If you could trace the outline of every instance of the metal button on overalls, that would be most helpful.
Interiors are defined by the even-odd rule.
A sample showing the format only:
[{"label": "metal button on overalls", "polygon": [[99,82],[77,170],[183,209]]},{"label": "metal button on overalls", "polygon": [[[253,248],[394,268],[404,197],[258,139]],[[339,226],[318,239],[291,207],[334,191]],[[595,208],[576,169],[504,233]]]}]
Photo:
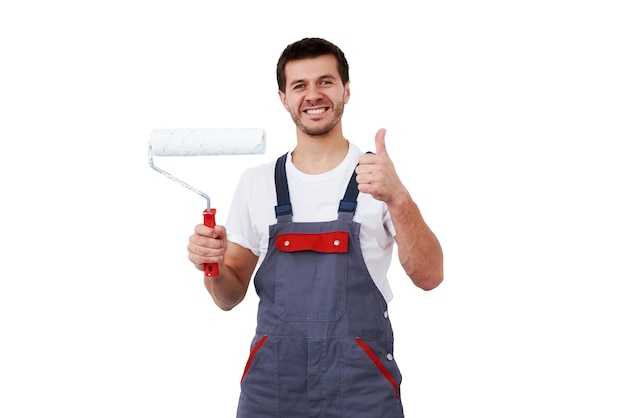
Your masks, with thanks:
[{"label": "metal button on overalls", "polygon": [[335,418],[402,418],[403,413],[400,395],[401,375],[393,357],[393,334],[384,298],[371,278],[362,256],[359,238],[360,225],[353,220],[358,192],[354,173],[343,198],[339,204],[338,219],[330,222],[294,223],[285,170],[286,153],[276,163],[277,223],[271,226],[268,252],[255,277],[254,281],[259,300],[256,334],[251,344],[251,352],[241,380],[241,392],[237,414],[238,418],[289,418],[312,417]]}]

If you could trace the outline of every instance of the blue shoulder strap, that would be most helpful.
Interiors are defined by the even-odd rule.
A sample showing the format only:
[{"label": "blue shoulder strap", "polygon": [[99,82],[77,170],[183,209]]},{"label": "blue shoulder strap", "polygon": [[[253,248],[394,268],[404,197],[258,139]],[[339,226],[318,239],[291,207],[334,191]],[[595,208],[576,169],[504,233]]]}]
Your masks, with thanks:
[{"label": "blue shoulder strap", "polygon": [[[352,175],[345,193],[344,198],[340,201],[339,208],[339,219],[352,219],[356,210],[358,193],[359,195],[358,185],[356,181],[356,168]],[[368,154],[372,153],[371,151],[367,151]]]},{"label": "blue shoulder strap", "polygon": [[340,202],[338,210],[339,214],[346,213],[350,213],[352,218],[356,210],[357,202],[358,193],[359,195],[358,185],[356,181],[356,172],[353,173],[349,182],[343,198]]},{"label": "blue shoulder strap", "polygon": [[289,192],[286,174],[285,166],[288,153],[287,153],[278,158],[275,167],[275,182],[277,197],[277,204],[275,207],[275,212],[277,219],[286,216],[291,217],[292,213],[292,209]]}]

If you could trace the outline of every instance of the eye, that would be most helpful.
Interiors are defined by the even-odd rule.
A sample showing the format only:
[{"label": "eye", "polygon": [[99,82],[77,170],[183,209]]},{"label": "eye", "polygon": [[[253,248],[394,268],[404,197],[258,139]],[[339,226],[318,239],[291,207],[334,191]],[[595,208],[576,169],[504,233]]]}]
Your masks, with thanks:
[{"label": "eye", "polygon": [[301,84],[297,84],[293,86],[293,88],[294,90],[298,90],[304,88],[304,84],[300,83]]}]

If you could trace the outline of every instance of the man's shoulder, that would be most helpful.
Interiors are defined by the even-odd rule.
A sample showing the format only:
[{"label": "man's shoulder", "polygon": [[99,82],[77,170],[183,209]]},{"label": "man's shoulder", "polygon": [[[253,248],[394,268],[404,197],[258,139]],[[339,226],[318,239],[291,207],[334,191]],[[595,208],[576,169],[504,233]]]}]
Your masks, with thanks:
[{"label": "man's shoulder", "polygon": [[260,164],[246,168],[241,175],[250,176],[256,176],[265,174],[269,173],[273,174],[275,165],[277,160],[273,160],[269,161],[266,161]]},{"label": "man's shoulder", "polygon": [[240,183],[248,184],[253,186],[263,184],[269,181],[274,182],[274,172],[275,168],[276,160],[271,160],[254,166],[249,167],[242,171],[240,179]]}]

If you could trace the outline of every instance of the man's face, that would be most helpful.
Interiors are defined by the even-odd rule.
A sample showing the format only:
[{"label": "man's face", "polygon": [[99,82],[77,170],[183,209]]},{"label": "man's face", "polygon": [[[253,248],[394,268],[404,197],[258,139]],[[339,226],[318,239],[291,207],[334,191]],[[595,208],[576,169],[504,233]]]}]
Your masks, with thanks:
[{"label": "man's face", "polygon": [[288,62],[285,67],[285,75],[286,81],[285,92],[279,92],[284,107],[290,114],[298,129],[310,136],[324,136],[331,132],[341,120],[343,109],[349,98],[349,82],[344,85],[337,69],[337,61],[333,55],[324,55],[319,57]]}]

